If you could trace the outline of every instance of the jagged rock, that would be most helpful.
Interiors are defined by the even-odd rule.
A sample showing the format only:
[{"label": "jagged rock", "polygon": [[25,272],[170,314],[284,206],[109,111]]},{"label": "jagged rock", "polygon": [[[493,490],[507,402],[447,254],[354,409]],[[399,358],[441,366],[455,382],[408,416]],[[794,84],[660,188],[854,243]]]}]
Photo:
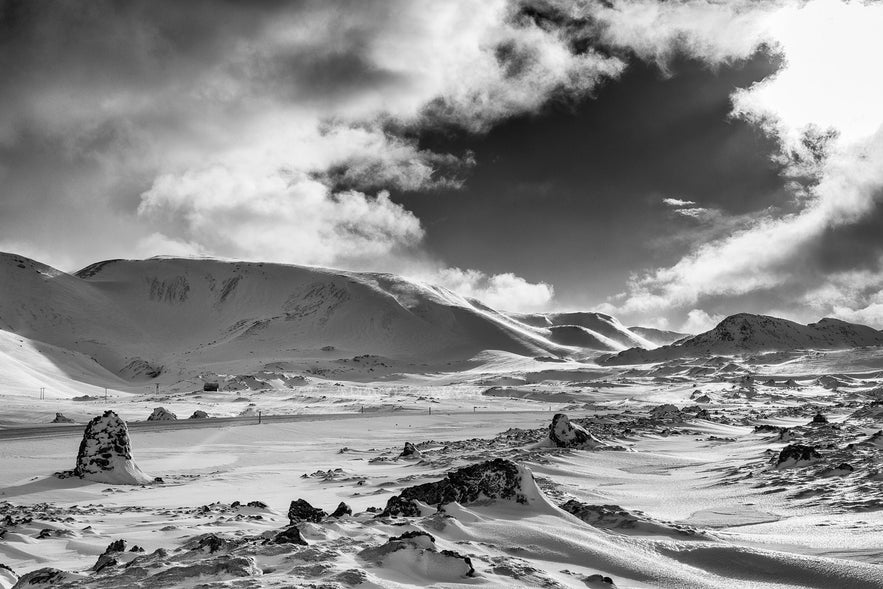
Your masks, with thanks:
[{"label": "jagged rock", "polygon": [[754,426],[754,433],[779,433],[781,430],[781,428],[777,426],[766,424],[758,425]]},{"label": "jagged rock", "polygon": [[793,378],[789,378],[784,384],[788,387],[796,387],[799,385],[798,384]]},{"label": "jagged rock", "polygon": [[817,462],[822,457],[813,446],[809,446],[798,444],[793,444],[783,448],[778,457],[776,464],[776,468],[784,468],[804,466]]},{"label": "jagged rock", "polygon": [[464,467],[449,473],[442,480],[405,488],[400,494],[389,499],[385,508],[379,517],[402,516],[417,516],[421,514],[417,501],[434,507],[454,502],[467,504],[483,498],[512,500],[526,505],[529,497],[525,493],[525,478],[531,476],[528,471],[511,461],[500,458]]},{"label": "jagged rock", "polygon": [[209,417],[207,413],[204,411],[200,410],[196,410],[190,417],[189,419],[205,419]]},{"label": "jagged rock", "polygon": [[826,424],[828,423],[828,419],[820,412],[814,416],[812,420],[812,424]]},{"label": "jagged rock", "polygon": [[247,503],[247,507],[250,507],[258,509],[267,509],[268,505],[260,501],[252,501]]},{"label": "jagged rock", "polygon": [[51,423],[74,423],[74,420],[63,415],[63,413],[57,412],[54,418]]},{"label": "jagged rock", "polygon": [[345,515],[352,515],[352,509],[344,502],[340,502],[335,511],[331,513],[330,517],[337,518],[343,517]]},{"label": "jagged rock", "polygon": [[299,530],[295,524],[287,528],[273,537],[272,543],[279,544],[288,544],[307,545],[307,542],[302,537]]},{"label": "jagged rock", "polygon": [[116,558],[112,555],[125,552],[126,546],[126,541],[123,539],[119,539],[110,543],[103,554],[99,556],[99,557],[92,569],[93,571],[98,572],[110,566],[115,566],[118,562]]},{"label": "jagged rock", "polygon": [[391,538],[382,546],[362,550],[358,555],[363,559],[378,566],[383,566],[390,555],[396,553],[396,565],[409,567],[414,573],[423,574],[432,579],[450,582],[473,576],[475,572],[470,558],[449,550],[438,551],[434,537],[424,531],[409,531],[397,537]]},{"label": "jagged rock", "polygon": [[568,448],[594,448],[605,444],[580,425],[571,423],[567,415],[561,413],[554,415],[549,431],[549,438],[557,447]]},{"label": "jagged rock", "polygon": [[80,445],[74,470],[69,473],[59,473],[63,476],[74,475],[92,481],[110,484],[145,484],[151,482],[151,477],[144,473],[135,463],[132,457],[130,442],[126,424],[115,412],[108,410],[103,415],[93,418],[87,425]]},{"label": "jagged rock", "polygon": [[423,456],[411,442],[405,442],[404,448],[400,454],[399,453],[399,458],[404,458],[417,459]]},{"label": "jagged rock", "polygon": [[69,583],[83,578],[82,576],[58,569],[50,567],[46,567],[29,572],[20,577],[12,589],[40,589]]},{"label": "jagged rock", "polygon": [[783,427],[779,429],[778,441],[789,441],[795,438],[795,434],[792,429],[787,428]]},{"label": "jagged rock", "polygon": [[292,525],[303,521],[315,523],[321,522],[328,514],[323,510],[314,507],[302,498],[291,502],[288,513],[289,520]]},{"label": "jagged rock", "polygon": [[681,413],[675,405],[671,404],[663,404],[653,407],[650,411],[650,417],[659,420],[672,420],[681,418]]},{"label": "jagged rock", "polygon": [[156,407],[153,411],[149,417],[148,415],[147,421],[166,421],[177,420],[177,415],[169,411],[162,407]]}]

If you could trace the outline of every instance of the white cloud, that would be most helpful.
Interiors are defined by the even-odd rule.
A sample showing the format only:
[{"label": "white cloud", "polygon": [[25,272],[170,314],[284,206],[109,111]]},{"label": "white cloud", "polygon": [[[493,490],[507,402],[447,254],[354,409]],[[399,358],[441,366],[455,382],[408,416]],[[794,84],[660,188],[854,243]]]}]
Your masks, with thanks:
[{"label": "white cloud", "polygon": [[725,316],[717,314],[712,315],[705,311],[700,309],[693,309],[687,313],[687,318],[679,330],[684,333],[695,334],[701,333],[709,330],[716,326]]},{"label": "white cloud", "polygon": [[678,199],[679,198],[663,198],[662,202],[666,205],[676,208],[685,207],[691,207],[697,205],[694,201]]},{"label": "white cloud", "polygon": [[452,290],[465,297],[478,299],[492,308],[505,311],[526,312],[547,310],[554,295],[554,288],[545,282],[531,283],[522,278],[511,273],[488,275],[480,271],[455,268],[445,268],[437,271],[429,280]]},{"label": "white cloud", "polygon": [[[681,47],[711,63],[744,57],[765,41],[783,55],[783,66],[774,76],[734,94],[734,115],[753,121],[780,140],[783,158],[817,158],[813,165],[817,183],[800,190],[795,200],[796,210],[785,215],[768,209],[731,234],[700,243],[674,264],[633,277],[626,295],[615,302],[618,312],[647,313],[695,305],[710,296],[737,296],[772,288],[814,289],[801,267],[808,248],[826,233],[859,221],[877,208],[883,188],[883,79],[868,73],[877,69],[877,56],[883,53],[883,4],[829,0],[812,1],[763,4],[752,3],[674,2],[661,6],[645,2],[615,4],[638,20],[612,19],[610,33],[623,44],[632,44],[640,54],[660,59]],[[703,209],[682,209],[689,216],[705,216]],[[821,144],[815,139],[830,129],[834,132]],[[734,32],[744,32],[744,43],[735,39]],[[719,23],[720,39],[712,34]]]}]

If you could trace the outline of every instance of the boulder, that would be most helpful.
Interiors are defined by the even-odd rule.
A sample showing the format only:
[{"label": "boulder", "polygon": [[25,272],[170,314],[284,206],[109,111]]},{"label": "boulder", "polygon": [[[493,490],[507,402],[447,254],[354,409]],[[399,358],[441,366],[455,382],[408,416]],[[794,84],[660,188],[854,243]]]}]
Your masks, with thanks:
[{"label": "boulder", "polygon": [[814,416],[812,420],[812,424],[826,424],[828,423],[828,419],[820,412]]},{"label": "boulder", "polygon": [[557,447],[564,448],[594,448],[605,444],[580,425],[571,423],[565,414],[559,413],[554,416],[549,431],[549,438]]},{"label": "boulder", "polygon": [[659,420],[675,420],[681,418],[681,413],[675,405],[671,404],[663,404],[653,407],[650,411],[650,417]]},{"label": "boulder", "polygon": [[153,411],[149,417],[148,415],[147,421],[166,421],[177,420],[177,415],[169,411],[162,407],[156,407]]},{"label": "boulder", "polygon": [[319,523],[328,515],[324,510],[314,507],[302,498],[291,502],[288,513],[289,520],[292,525],[302,522],[306,522]]},{"label": "boulder", "polygon": [[791,444],[782,449],[777,459],[776,466],[778,468],[800,467],[812,464],[820,460],[821,456],[817,451],[815,447],[798,444]]},{"label": "boulder", "polygon": [[307,545],[307,542],[303,539],[297,526],[293,525],[275,535],[272,540],[272,543],[279,544],[286,544]]},{"label": "boulder", "polygon": [[467,504],[483,499],[496,499],[509,500],[524,504],[528,503],[532,495],[539,492],[529,472],[519,465],[508,460],[500,458],[464,467],[448,473],[444,479],[403,489],[400,494],[389,499],[385,508],[379,517],[412,516],[421,516],[420,503],[438,507],[455,502]]},{"label": "boulder", "polygon": [[125,552],[126,546],[126,541],[121,538],[110,543],[103,554],[99,556],[99,557],[92,569],[95,572],[99,572],[108,567],[115,566],[118,562],[114,555]]},{"label": "boulder", "polygon": [[74,423],[73,419],[67,417],[58,411],[51,423]]},{"label": "boulder", "polygon": [[390,558],[394,559],[395,567],[407,570],[412,574],[416,574],[434,582],[453,582],[473,576],[475,572],[470,558],[449,550],[438,551],[434,537],[424,531],[409,531],[399,536],[391,538],[382,546],[363,550],[358,554],[363,560],[378,566],[387,566]]},{"label": "boulder", "polygon": [[422,454],[417,449],[411,442],[406,442],[402,451],[399,455],[399,458],[413,459],[417,459],[422,458]]},{"label": "boulder", "polygon": [[205,419],[209,417],[207,413],[201,410],[196,410],[190,417],[189,419]]},{"label": "boulder", "polygon": [[143,472],[135,463],[132,456],[130,441],[126,424],[115,412],[108,410],[103,415],[95,417],[87,425],[79,449],[74,470],[70,474],[92,481],[110,484],[145,484],[151,482],[152,478]]},{"label": "boulder", "polygon": [[352,509],[344,502],[340,502],[335,511],[330,514],[330,517],[337,518],[343,517],[345,515],[352,515]]}]

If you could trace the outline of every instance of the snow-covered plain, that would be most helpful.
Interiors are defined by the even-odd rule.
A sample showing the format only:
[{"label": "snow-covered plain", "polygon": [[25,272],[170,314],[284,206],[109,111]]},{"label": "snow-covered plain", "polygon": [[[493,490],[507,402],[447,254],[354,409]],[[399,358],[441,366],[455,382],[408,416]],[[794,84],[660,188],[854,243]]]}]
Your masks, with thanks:
[{"label": "snow-covered plain", "polygon": [[[427,312],[422,285],[405,292],[393,278],[384,278],[401,299],[384,313],[391,323],[427,321],[435,342],[399,344],[393,331],[377,350],[346,347],[371,338],[371,324],[352,335],[327,313],[335,340],[306,345],[313,331],[296,332],[297,350],[279,353],[286,326],[303,326],[309,310],[291,302],[287,292],[277,296],[297,318],[255,318],[263,327],[201,346],[205,319],[182,326],[159,322],[155,305],[175,303],[136,299],[133,280],[106,280],[100,297],[80,278],[58,274],[69,293],[119,308],[118,320],[140,309],[139,334],[152,330],[147,343],[117,335],[112,322],[94,328],[84,345],[77,335],[86,305],[65,309],[4,294],[0,344],[0,565],[0,588],[27,574],[19,586],[146,587],[449,587],[803,587],[836,588],[883,587],[883,433],[883,364],[879,348],[750,352],[617,366],[593,362],[590,346],[569,346],[539,317],[508,317],[434,290],[439,307]],[[141,485],[115,485],[53,474],[73,469],[86,422],[110,409],[128,422],[133,467],[160,479]],[[483,495],[441,505],[419,504],[419,515],[381,514],[391,497],[493,458],[513,461],[521,501]],[[641,341],[614,319],[586,314],[565,319],[598,336],[570,328],[566,337],[601,342],[594,357]],[[592,445],[558,448],[548,437],[553,415],[563,413],[594,436]],[[812,447],[819,458],[779,461],[787,446]],[[289,505],[300,498],[326,514],[289,517]],[[155,377],[133,372],[133,354],[150,366],[165,366]],[[193,341],[155,342],[162,331],[193,334]],[[204,312],[234,320],[233,309],[218,306]],[[33,274],[42,281],[54,272],[41,266]],[[33,279],[28,260],[13,265]],[[343,501],[353,513],[331,517]],[[502,350],[485,349],[487,340],[506,343]],[[156,292],[156,282],[143,280],[143,290]],[[405,329],[418,338],[423,323]],[[199,410],[209,417],[187,419]],[[202,390],[217,381],[218,391]]]}]

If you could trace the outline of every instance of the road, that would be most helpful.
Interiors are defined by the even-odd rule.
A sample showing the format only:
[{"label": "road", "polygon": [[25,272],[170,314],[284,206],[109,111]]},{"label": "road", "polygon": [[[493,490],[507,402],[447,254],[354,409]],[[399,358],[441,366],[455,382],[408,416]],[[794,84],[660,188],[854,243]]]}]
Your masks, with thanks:
[{"label": "road", "polygon": [[[160,431],[168,429],[182,429],[231,427],[253,425],[258,425],[258,417],[229,417],[227,418],[183,419],[167,421],[134,421],[126,422],[130,431]],[[38,424],[34,425],[10,426],[0,429],[0,441],[70,436],[81,436],[85,428],[85,424]],[[262,423],[281,423],[305,421],[324,421],[378,417],[399,415],[418,414],[409,410],[408,412],[333,413],[315,414],[264,415],[260,418]],[[544,411],[480,411],[478,415],[485,415],[524,413],[549,414]],[[437,415],[475,415],[474,411],[444,411]]]}]

